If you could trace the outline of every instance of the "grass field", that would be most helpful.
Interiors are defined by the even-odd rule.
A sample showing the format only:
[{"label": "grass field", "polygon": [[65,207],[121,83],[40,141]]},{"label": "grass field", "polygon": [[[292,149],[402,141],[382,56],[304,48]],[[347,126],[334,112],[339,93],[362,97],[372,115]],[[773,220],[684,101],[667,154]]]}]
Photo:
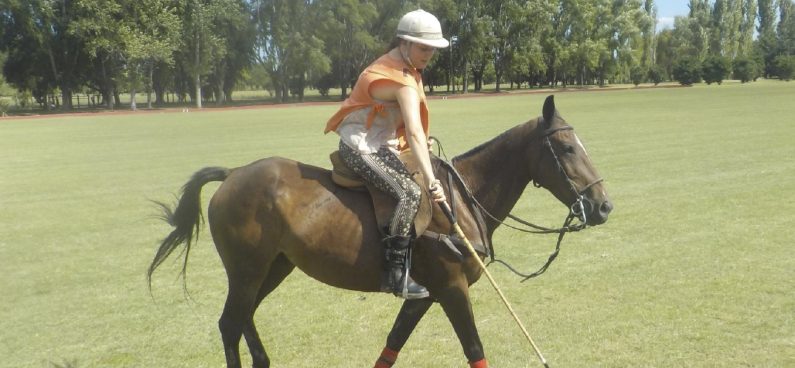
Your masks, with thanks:
[{"label": "grass field", "polygon": [[[795,367],[795,229],[795,83],[762,81],[750,84],[558,94],[555,101],[562,115],[575,127],[604,178],[616,208],[605,225],[567,236],[561,256],[543,277],[523,283],[497,264],[490,269],[553,367]],[[222,367],[224,359],[217,323],[226,293],[226,276],[206,230],[191,254],[187,282],[190,298],[184,296],[177,257],[155,272],[151,297],[144,275],[158,243],[171,229],[159,220],[152,200],[169,201],[194,171],[205,166],[239,166],[264,156],[279,155],[326,167],[327,153],[336,146],[337,138],[320,134],[326,118],[335,110],[334,105],[202,112],[93,115],[0,121],[0,367]],[[296,271],[261,306],[255,319],[275,367],[369,367],[375,361],[401,302],[389,295],[356,293],[326,287]],[[545,94],[431,101],[434,134],[443,141],[448,154],[458,154],[539,113]],[[485,279],[472,289],[475,314],[488,359],[496,367],[536,367],[540,365]],[[466,367],[461,348],[440,307],[434,306],[402,351],[396,367]],[[529,236],[503,228],[494,235],[497,255],[526,270],[540,266],[554,246],[554,236]],[[567,211],[548,192],[530,187],[515,208],[516,215],[551,226],[560,224]],[[204,205],[218,184],[205,186]],[[240,348],[249,363],[245,343]]]}]

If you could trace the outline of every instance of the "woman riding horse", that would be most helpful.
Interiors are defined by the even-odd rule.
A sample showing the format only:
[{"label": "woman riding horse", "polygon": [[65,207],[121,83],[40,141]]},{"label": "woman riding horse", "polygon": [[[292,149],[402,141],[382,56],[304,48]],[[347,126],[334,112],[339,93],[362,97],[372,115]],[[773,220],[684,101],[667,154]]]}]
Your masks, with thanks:
[{"label": "woman riding horse", "polygon": [[339,149],[340,155],[345,164],[369,183],[398,200],[397,205],[391,217],[384,242],[386,247],[386,267],[381,290],[406,299],[416,299],[429,297],[428,290],[412,280],[408,273],[407,256],[415,235],[412,226],[420,204],[421,190],[397,155],[401,152],[410,149],[424,179],[424,184],[435,202],[444,202],[446,198],[440,183],[434,176],[427,147],[428,141],[428,110],[420,71],[426,67],[437,49],[447,47],[450,43],[443,37],[440,24],[435,16],[421,9],[405,14],[398,23],[397,35],[388,52],[369,65],[360,75],[349,98],[345,100],[339,111],[328,121],[325,132],[335,131],[340,137]]}]

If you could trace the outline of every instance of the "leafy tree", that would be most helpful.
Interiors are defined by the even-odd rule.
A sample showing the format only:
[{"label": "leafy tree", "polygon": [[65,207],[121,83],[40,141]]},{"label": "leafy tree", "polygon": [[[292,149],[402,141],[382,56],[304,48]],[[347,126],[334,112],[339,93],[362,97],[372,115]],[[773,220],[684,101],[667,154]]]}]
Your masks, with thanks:
[{"label": "leafy tree", "polygon": [[563,75],[562,70],[565,60],[567,60],[567,50],[563,46],[563,38],[566,33],[566,21],[561,7],[555,2],[551,2],[548,10],[551,15],[551,21],[541,42],[544,58],[544,62],[547,67],[546,79],[549,84],[553,86],[557,84],[560,75]]},{"label": "leafy tree", "polygon": [[612,61],[611,45],[607,44],[611,38],[607,36],[612,28],[609,5],[605,2],[590,0],[581,1],[561,1],[561,24],[563,35],[562,46],[568,48],[569,53],[562,68],[576,75],[576,81],[582,85],[586,84],[586,77],[590,81],[597,70],[603,76]]},{"label": "leafy tree", "polygon": [[[182,22],[181,33],[182,46],[176,53],[176,59],[180,65],[177,69],[177,77],[188,76],[188,80],[183,83],[192,86],[191,96],[197,108],[202,108],[202,100],[205,95],[202,91],[205,83],[205,78],[208,78],[229,53],[229,41],[218,28],[227,20],[234,17],[241,12],[242,2],[235,0],[176,0],[178,5],[177,11]],[[218,100],[223,102],[223,97]]]},{"label": "leafy tree", "polygon": [[[318,34],[323,43],[331,65],[331,75],[336,78],[335,85],[341,87],[342,98],[347,97],[347,90],[355,81],[362,69],[376,58],[378,52],[383,48],[381,40],[372,34],[371,30],[379,14],[375,4],[369,2],[363,3],[357,0],[329,0],[318,3]],[[322,66],[320,62],[317,66]]]},{"label": "leafy tree", "polygon": [[795,55],[795,1],[791,0],[779,0],[779,14],[780,18],[777,29],[777,32],[779,44],[779,53],[785,55]]},{"label": "leafy tree", "polygon": [[641,18],[643,20],[639,25],[642,39],[640,64],[644,66],[649,67],[654,64],[655,56],[655,42],[657,10],[653,0],[645,0],[643,3],[643,10],[645,17]]},{"label": "leafy tree", "polygon": [[698,59],[692,56],[682,56],[675,62],[673,70],[673,78],[681,84],[688,86],[701,81],[701,64]]},{"label": "leafy tree", "polygon": [[710,53],[714,55],[723,55],[732,58],[736,56],[738,52],[738,48],[740,25],[742,18],[741,8],[742,4],[739,0],[715,0],[712,10],[712,21],[710,25]]},{"label": "leafy tree", "polygon": [[664,71],[663,75],[668,76],[672,75],[673,67],[676,56],[673,35],[674,35],[673,30],[665,29],[660,32],[656,37],[656,50],[655,57],[656,55],[655,65],[657,65]]},{"label": "leafy tree", "polygon": [[[460,40],[457,38],[460,33],[462,24],[461,17],[462,10],[459,9],[458,3],[454,0],[438,0],[436,1],[426,1],[421,4],[422,7],[436,16],[440,21],[444,36],[451,42],[450,46],[446,49],[437,51],[435,56],[430,64],[423,73],[424,84],[432,89],[436,85],[446,85],[449,93],[455,88],[453,84],[462,65],[460,58]],[[389,35],[391,38],[395,35]]]},{"label": "leafy tree", "polygon": [[[2,73],[0,73],[0,96],[10,96],[15,94],[14,88],[8,85]],[[0,52],[0,67],[5,64],[7,58],[4,53]]]},{"label": "leafy tree", "polygon": [[103,98],[103,102],[107,108],[113,108],[117,84],[122,75],[124,52],[124,41],[120,33],[122,28],[130,29],[121,25],[124,21],[123,14],[123,5],[117,1],[103,0],[77,0],[74,5],[86,16],[73,20],[70,25],[70,32],[84,41],[82,45],[84,51],[88,56],[93,67],[86,76],[86,84],[92,89],[100,92]]},{"label": "leafy tree", "polygon": [[459,8],[462,12],[458,36],[458,42],[454,47],[461,57],[460,65],[464,72],[463,81],[464,94],[469,91],[469,77],[471,73],[475,91],[481,91],[487,67],[491,60],[492,55],[490,51],[494,41],[491,27],[493,23],[486,12],[486,0],[457,0]]},{"label": "leafy tree", "polygon": [[739,29],[738,50],[738,55],[743,56],[749,56],[753,51],[753,41],[757,11],[758,10],[756,0],[736,0],[738,1],[742,1]]},{"label": "leafy tree", "polygon": [[689,46],[693,49],[687,54],[702,60],[709,54],[710,31],[712,11],[709,5],[709,0],[690,0],[690,12],[688,16],[689,21],[687,24],[688,30],[687,37],[689,37]]},{"label": "leafy tree", "polygon": [[733,68],[734,77],[744,83],[754,80],[760,75],[759,67],[755,61],[751,58],[747,56],[740,56],[735,58],[733,62]]},{"label": "leafy tree", "polygon": [[789,81],[795,78],[795,56],[779,55],[774,60],[775,71],[778,78],[782,80]]},{"label": "leafy tree", "polygon": [[174,61],[173,55],[179,46],[179,37],[181,25],[175,9],[168,0],[125,0],[121,1],[99,0],[77,0],[77,4],[85,16],[75,20],[71,25],[72,32],[86,40],[84,46],[95,65],[100,65],[100,73],[92,73],[96,88],[102,93],[106,106],[112,107],[111,97],[114,93],[117,82],[122,80],[131,93],[131,109],[136,110],[136,92],[143,87],[147,93],[147,104],[150,109],[154,69],[158,63],[172,65]]},{"label": "leafy tree", "polygon": [[653,82],[655,86],[657,85],[666,79],[666,73],[663,67],[657,64],[650,66],[648,73],[648,79]]},{"label": "leafy tree", "polygon": [[702,75],[704,80],[708,85],[712,83],[717,83],[720,85],[725,78],[728,77],[731,71],[731,62],[729,58],[723,56],[713,55],[706,58],[702,64]]},{"label": "leafy tree", "polygon": [[775,30],[775,21],[776,15],[774,4],[775,0],[758,0],[758,16],[759,22],[758,29],[758,47],[764,59],[764,76],[767,77],[774,74],[774,59],[777,54],[777,42]]},{"label": "leafy tree", "polygon": [[[304,79],[309,68],[321,68],[312,74],[318,78],[327,72],[322,70],[330,63],[323,52],[323,42],[314,35],[315,26],[311,23],[318,18],[313,18],[313,12],[317,11],[318,3],[283,0],[268,0],[262,2],[259,7],[257,21],[258,25],[257,36],[257,56],[260,62],[269,72],[275,88],[277,98],[282,102],[286,101],[292,84],[294,90],[299,89],[295,84],[305,85]],[[302,66],[305,62],[308,66]]]},{"label": "leafy tree", "polygon": [[[645,35],[646,32],[653,32],[654,20],[651,13],[646,10],[644,1],[638,0],[629,0],[620,2],[614,2],[609,15],[613,19],[612,26],[604,37],[608,39],[611,55],[603,55],[603,61],[614,59],[608,65],[615,65],[615,72],[608,75],[604,69],[598,82],[603,83],[604,78],[615,79],[619,81],[631,80],[631,71],[637,65],[643,66],[644,70],[648,69],[649,64],[644,58],[643,52],[644,46],[650,36]],[[645,78],[645,71],[641,77]]]},{"label": "leafy tree", "polygon": [[630,76],[632,83],[636,86],[644,82],[648,74],[648,70],[644,67],[640,65],[635,65],[631,71]]},{"label": "leafy tree", "polygon": [[507,75],[515,79],[533,72],[537,72],[544,69],[543,61],[540,56],[540,38],[541,32],[540,27],[547,16],[544,12],[545,8],[537,4],[515,1],[491,2],[487,7],[489,17],[492,21],[491,27],[495,41],[492,48],[492,57],[496,80],[496,89],[499,93],[503,76]]},{"label": "leafy tree", "polygon": [[3,67],[3,73],[10,84],[21,90],[31,90],[38,102],[49,108],[46,97],[57,88],[61,93],[61,100],[65,109],[71,109],[73,92],[80,86],[86,71],[87,59],[83,46],[84,40],[72,33],[69,28],[72,21],[81,17],[81,13],[75,1],[21,0],[0,0],[0,26],[3,38],[0,44],[0,51],[6,51],[8,59]]},{"label": "leafy tree", "polygon": [[252,10],[244,0],[227,0],[223,13],[219,14],[213,19],[212,30],[225,49],[214,61],[211,72],[207,78],[215,96],[216,104],[220,105],[231,99],[234,88],[241,75],[252,62],[254,58],[254,47],[256,36],[254,24],[251,22]]}]

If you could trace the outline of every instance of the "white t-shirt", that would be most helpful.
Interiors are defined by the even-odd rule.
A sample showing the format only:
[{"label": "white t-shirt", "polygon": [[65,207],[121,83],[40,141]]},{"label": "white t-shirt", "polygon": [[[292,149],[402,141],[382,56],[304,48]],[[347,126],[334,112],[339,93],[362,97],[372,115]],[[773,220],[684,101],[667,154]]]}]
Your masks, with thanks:
[{"label": "white t-shirt", "polygon": [[367,119],[374,107],[370,107],[356,110],[347,115],[336,130],[343,142],[352,148],[363,154],[371,154],[376,152],[383,146],[387,146],[395,152],[397,152],[398,142],[396,135],[396,131],[401,120],[401,114],[399,104],[392,102],[377,101],[384,104],[384,110],[376,113],[370,130],[366,128]]}]

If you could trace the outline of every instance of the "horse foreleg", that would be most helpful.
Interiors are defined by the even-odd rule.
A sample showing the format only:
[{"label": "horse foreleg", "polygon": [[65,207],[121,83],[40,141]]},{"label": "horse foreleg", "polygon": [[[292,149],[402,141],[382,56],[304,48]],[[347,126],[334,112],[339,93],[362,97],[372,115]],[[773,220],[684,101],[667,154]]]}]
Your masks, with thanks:
[{"label": "horse foreleg", "polygon": [[452,287],[436,295],[445,313],[450,321],[459,340],[462,346],[471,368],[484,368],[488,367],[488,363],[486,362],[482,345],[474,320],[474,316],[468,294],[468,289],[465,285],[460,287]]},{"label": "horse foreleg", "polygon": [[403,347],[418,323],[428,310],[433,303],[433,300],[429,298],[422,299],[406,300],[403,305],[388,336],[386,345],[381,354],[374,367],[377,368],[388,368],[393,365],[399,352]]}]

